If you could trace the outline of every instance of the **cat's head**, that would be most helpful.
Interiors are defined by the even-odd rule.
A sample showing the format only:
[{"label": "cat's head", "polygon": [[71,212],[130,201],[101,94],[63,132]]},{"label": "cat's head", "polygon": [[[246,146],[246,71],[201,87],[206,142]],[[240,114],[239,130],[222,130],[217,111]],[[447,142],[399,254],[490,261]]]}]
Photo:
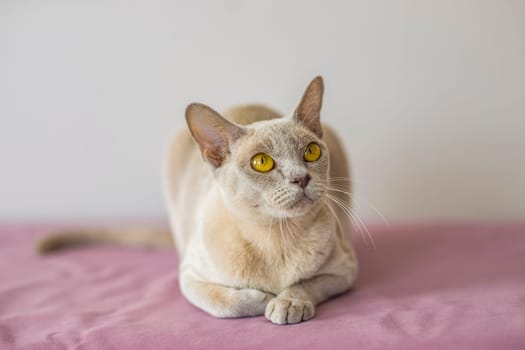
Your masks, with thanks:
[{"label": "cat's head", "polygon": [[320,120],[323,92],[323,79],[317,76],[308,86],[297,108],[292,116],[262,121],[243,126],[232,123],[207,106],[200,104],[190,104],[186,111],[186,119],[190,130],[202,153],[204,159],[211,164],[215,178],[227,204],[239,213],[254,211],[272,217],[296,217],[307,214],[320,206],[327,182],[329,167],[328,149],[322,138],[323,134]]}]

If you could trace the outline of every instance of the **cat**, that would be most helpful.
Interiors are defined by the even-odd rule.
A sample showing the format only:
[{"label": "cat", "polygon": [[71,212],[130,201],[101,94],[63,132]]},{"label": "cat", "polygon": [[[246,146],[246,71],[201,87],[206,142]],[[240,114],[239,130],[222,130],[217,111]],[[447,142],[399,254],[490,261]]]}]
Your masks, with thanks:
[{"label": "cat", "polygon": [[[352,230],[351,222],[346,214],[350,204],[350,173],[344,149],[335,132],[319,121],[325,85],[319,75],[308,85],[298,106],[292,115],[283,117],[270,108],[258,105],[241,106],[231,110],[223,116],[204,104],[191,103],[185,113],[188,129],[178,132],[168,146],[163,166],[163,185],[171,229],[180,260],[179,286],[182,293],[190,303],[216,317],[225,318],[263,315],[274,324],[293,324],[314,318],[316,305],[351,288],[357,278],[358,264],[351,242]],[[135,229],[127,235],[111,230],[95,232],[79,231],[74,234],[59,234],[46,239],[39,245],[42,252],[77,243],[120,242],[160,246],[173,244],[167,235],[155,235],[148,230]]]}]

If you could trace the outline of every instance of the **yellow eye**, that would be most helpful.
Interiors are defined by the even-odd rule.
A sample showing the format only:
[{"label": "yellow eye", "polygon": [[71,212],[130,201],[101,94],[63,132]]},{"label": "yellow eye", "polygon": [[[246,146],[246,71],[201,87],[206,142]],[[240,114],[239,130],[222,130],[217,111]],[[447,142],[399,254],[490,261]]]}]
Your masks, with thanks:
[{"label": "yellow eye", "polygon": [[251,158],[251,167],[255,170],[259,172],[268,172],[274,169],[274,160],[268,155],[264,153],[260,153],[258,154],[257,154]]},{"label": "yellow eye", "polygon": [[312,142],[306,147],[304,155],[304,160],[308,162],[312,162],[316,161],[320,158],[321,154],[321,150],[320,146],[316,143]]}]

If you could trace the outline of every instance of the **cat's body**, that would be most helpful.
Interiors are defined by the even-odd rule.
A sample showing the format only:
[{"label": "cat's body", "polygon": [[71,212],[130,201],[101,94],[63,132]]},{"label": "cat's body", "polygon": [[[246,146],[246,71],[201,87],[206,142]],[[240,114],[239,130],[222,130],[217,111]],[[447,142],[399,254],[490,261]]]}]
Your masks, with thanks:
[{"label": "cat's body", "polygon": [[351,225],[343,206],[349,203],[349,170],[343,147],[333,131],[319,123],[323,89],[322,80],[316,77],[307,89],[301,103],[293,116],[282,118],[274,111],[262,106],[243,106],[226,113],[228,121],[206,106],[198,104],[189,105],[186,113],[189,129],[179,132],[169,144],[164,163],[164,191],[172,230],[180,258],[180,290],[191,303],[217,317],[238,317],[264,314],[274,323],[296,323],[313,317],[316,304],[349,289],[357,277],[357,263],[351,244]]},{"label": "cat's body", "polygon": [[[229,152],[219,165],[203,162],[204,142],[195,137],[202,147],[198,148],[187,130],[178,134],[169,147],[165,164],[165,193],[178,252],[182,258],[180,269],[181,290],[191,302],[218,317],[235,317],[261,314],[266,310],[266,316],[276,323],[293,323],[313,316],[313,306],[330,296],[345,291],[352,285],[357,273],[357,263],[351,247],[351,225],[343,210],[336,205],[329,207],[330,200],[323,197],[331,179],[350,179],[349,171],[343,147],[332,130],[324,126],[321,133],[322,139],[292,117],[280,118],[276,112],[261,106],[244,106],[226,113],[226,118],[238,125],[245,125],[243,135],[229,141]],[[274,184],[264,184],[267,174],[259,174],[242,163],[249,164],[250,158],[263,149],[278,163],[287,162],[287,166],[272,170],[278,179],[291,180],[293,171],[311,173],[312,179],[303,191],[308,192],[308,186],[316,187],[313,204],[307,203],[307,208],[299,212],[276,214],[263,212],[259,199],[245,200],[253,196],[259,198],[276,189]],[[323,148],[331,156],[318,160],[323,163],[317,175],[301,157],[304,149],[311,142],[324,143]],[[214,120],[213,111],[202,109],[187,112],[188,122],[192,128],[191,115],[209,114],[210,121]],[[347,193],[336,191],[330,194],[345,203],[350,203]],[[293,191],[299,186],[291,184],[280,192]],[[273,311],[266,308],[269,300],[273,307]],[[204,128],[202,124],[193,128]]]}]

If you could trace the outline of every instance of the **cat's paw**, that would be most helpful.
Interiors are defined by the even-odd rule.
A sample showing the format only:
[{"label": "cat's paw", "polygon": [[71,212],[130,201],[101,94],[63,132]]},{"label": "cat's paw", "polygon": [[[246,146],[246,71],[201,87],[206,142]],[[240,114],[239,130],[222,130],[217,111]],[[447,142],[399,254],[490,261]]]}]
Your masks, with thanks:
[{"label": "cat's paw", "polygon": [[216,317],[221,318],[231,318],[262,315],[265,312],[266,306],[271,299],[275,297],[275,295],[267,293],[254,289],[242,289],[226,288],[209,295],[214,297],[210,299],[212,307],[207,311]]},{"label": "cat's paw", "polygon": [[315,306],[308,298],[304,298],[281,293],[267,304],[265,312],[265,317],[273,323],[278,324],[292,324],[297,323],[311,319],[315,313]]}]

